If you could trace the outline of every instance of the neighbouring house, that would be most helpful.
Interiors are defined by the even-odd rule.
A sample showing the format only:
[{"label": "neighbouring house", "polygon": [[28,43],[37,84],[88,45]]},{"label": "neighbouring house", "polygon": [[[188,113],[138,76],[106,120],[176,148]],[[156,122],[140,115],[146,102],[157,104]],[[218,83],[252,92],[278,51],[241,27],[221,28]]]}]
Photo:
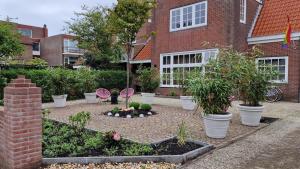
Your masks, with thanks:
[{"label": "neighbouring house", "polygon": [[40,46],[41,39],[48,37],[48,30],[46,25],[42,26],[44,27],[29,26],[31,25],[16,24],[16,27],[18,31],[21,35],[21,43],[25,46],[25,50],[22,56],[21,55],[18,59],[26,61],[27,60],[29,60],[35,57],[41,57],[41,53]]},{"label": "neighbouring house", "polygon": [[[264,52],[265,56],[261,58],[257,59],[259,68],[264,69],[263,63],[264,64],[272,65],[273,69],[278,71],[279,75],[272,80],[277,84],[280,85],[283,90],[285,100],[298,101],[299,103],[300,95],[300,45],[299,41],[300,37],[300,0],[265,0],[263,4],[259,6],[257,15],[254,26],[249,33],[248,42],[249,46],[254,45],[258,45]],[[283,48],[282,43],[285,35],[284,34],[288,24],[288,18],[289,16],[292,29],[292,44],[287,47],[289,48]]]},{"label": "neighbouring house", "polygon": [[[242,52],[249,50],[254,45],[259,45],[266,55],[261,58],[257,59],[257,63],[271,64],[273,68],[279,71],[279,76],[272,80],[283,89],[285,100],[298,101],[300,96],[300,18],[299,12],[300,6],[300,0],[295,0],[222,0],[158,0],[158,5],[153,11],[151,22],[146,23],[137,36],[142,37],[149,34],[153,31],[156,35],[149,40],[143,42],[143,46],[132,60],[132,64],[143,63],[143,59],[159,69],[162,78],[160,87],[156,92],[163,95],[168,95],[170,91],[178,91],[178,79],[173,78],[173,72],[181,71],[183,75],[187,72],[195,69],[199,69],[205,73],[205,65],[210,58],[215,58],[218,53],[220,47],[232,46],[233,48]],[[293,42],[288,49],[284,49],[281,44],[284,39],[284,33],[288,25],[287,16],[289,16],[292,24],[292,36]],[[257,66],[262,69],[265,67]]]},{"label": "neighbouring house", "polygon": [[85,51],[79,48],[78,47],[78,42],[73,38],[75,37],[71,35],[61,34],[59,35],[51,36],[47,38],[41,40],[41,53],[42,59],[44,59],[48,62],[49,66],[73,66],[80,57],[83,57],[84,52]]}]

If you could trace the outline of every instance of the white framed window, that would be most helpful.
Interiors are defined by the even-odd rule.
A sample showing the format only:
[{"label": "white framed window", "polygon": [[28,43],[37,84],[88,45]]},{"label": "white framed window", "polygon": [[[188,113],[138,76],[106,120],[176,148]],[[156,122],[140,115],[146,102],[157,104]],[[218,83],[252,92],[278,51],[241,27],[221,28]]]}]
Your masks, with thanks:
[{"label": "white framed window", "polygon": [[[200,72],[204,73],[205,71],[205,66],[208,62],[211,59],[215,59],[218,53],[218,49],[209,49],[207,50],[188,51],[186,52],[166,53],[160,55],[160,67],[161,83],[160,87],[179,87],[179,79],[175,79],[178,77],[184,77],[186,72],[190,72],[198,69]],[[180,74],[180,76],[174,76],[175,72]]]},{"label": "white framed window", "polygon": [[28,29],[19,29],[18,31],[22,36],[26,36],[32,38],[32,30]]},{"label": "white framed window", "polygon": [[198,3],[182,7],[170,10],[170,30],[171,32],[181,30],[197,27],[203,26],[207,25],[207,1],[203,1],[203,2]]},{"label": "white framed window", "polygon": [[288,57],[286,56],[282,57],[268,57],[260,58],[256,59],[257,63],[258,69],[263,71],[270,68],[278,73],[278,75],[272,79],[271,80],[272,82],[277,83],[288,83]]},{"label": "white framed window", "polygon": [[246,24],[246,20],[247,8],[247,0],[240,0],[240,22]]}]

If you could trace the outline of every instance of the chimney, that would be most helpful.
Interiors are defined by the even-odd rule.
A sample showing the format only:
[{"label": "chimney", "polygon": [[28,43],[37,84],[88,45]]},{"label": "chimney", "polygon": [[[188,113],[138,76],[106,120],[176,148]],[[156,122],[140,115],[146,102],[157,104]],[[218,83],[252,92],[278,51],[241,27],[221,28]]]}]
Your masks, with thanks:
[{"label": "chimney", "polygon": [[46,24],[44,24],[43,27],[44,34],[44,38],[47,37],[48,37],[48,29]]}]

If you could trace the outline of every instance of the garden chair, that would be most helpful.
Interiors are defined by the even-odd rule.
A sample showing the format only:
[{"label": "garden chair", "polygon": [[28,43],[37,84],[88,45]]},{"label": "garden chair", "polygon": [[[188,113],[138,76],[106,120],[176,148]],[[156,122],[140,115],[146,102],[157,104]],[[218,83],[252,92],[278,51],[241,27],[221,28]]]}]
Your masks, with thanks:
[{"label": "garden chair", "polygon": [[[134,94],[134,89],[132,88],[128,88],[128,101]],[[120,92],[120,97],[126,99],[127,88],[126,90],[126,88],[124,89]]]},{"label": "garden chair", "polygon": [[110,99],[111,94],[109,90],[102,88],[100,88],[96,90],[96,94],[99,98],[100,101],[104,100],[108,100],[109,97]]}]

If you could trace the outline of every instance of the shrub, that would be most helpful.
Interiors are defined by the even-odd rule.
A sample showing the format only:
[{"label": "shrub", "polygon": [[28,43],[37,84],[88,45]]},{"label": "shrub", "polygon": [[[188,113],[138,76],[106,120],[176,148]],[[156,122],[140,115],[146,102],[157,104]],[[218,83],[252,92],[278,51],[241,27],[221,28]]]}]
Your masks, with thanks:
[{"label": "shrub", "polygon": [[91,118],[91,114],[90,112],[86,112],[82,111],[83,112],[80,112],[74,115],[70,116],[69,117],[69,122],[70,122],[72,126],[76,127],[80,130],[82,130],[87,124]]},{"label": "shrub", "polygon": [[111,91],[111,95],[114,96],[118,96],[120,92],[119,91],[118,89],[112,89]]},{"label": "shrub", "polygon": [[116,113],[119,113],[120,109],[117,107],[116,107],[111,111],[114,116]]},{"label": "shrub", "polygon": [[64,70],[60,68],[58,69],[51,70],[51,72],[52,76],[50,78],[51,82],[50,80],[51,91],[52,95],[62,95],[66,94],[68,87],[69,83],[68,82],[68,76],[66,76]]},{"label": "shrub", "polygon": [[138,72],[137,70],[138,76],[138,80],[141,85],[141,88],[143,92],[153,93],[155,90],[155,89],[159,87],[160,81],[160,76],[159,71],[155,68],[147,68],[139,67]]},{"label": "shrub", "polygon": [[129,156],[134,156],[147,155],[151,155],[149,154],[153,153],[153,148],[149,145],[133,144],[131,145],[126,147],[124,153],[124,155]]},{"label": "shrub", "polygon": [[97,85],[96,81],[96,77],[94,73],[90,70],[86,68],[80,68],[77,73],[78,73],[78,77],[80,82],[80,86],[82,87],[83,93],[94,93],[96,90]]},{"label": "shrub", "polygon": [[[57,82],[64,89],[58,89],[61,94],[63,90],[65,92],[62,94],[68,94],[68,99],[79,99],[84,98],[84,92],[83,90],[87,85],[81,81],[81,71],[64,69],[60,68],[51,69],[30,70],[20,69],[16,69],[0,70],[0,77],[6,78],[5,82],[10,82],[11,79],[17,78],[17,75],[24,75],[39,87],[41,87],[43,92],[42,95],[43,102],[48,102],[52,101],[52,94],[54,93],[54,89],[52,79],[55,79],[55,83]],[[90,73],[95,75],[95,80],[96,88],[103,88],[112,89],[114,88],[119,89],[123,89],[126,85],[126,71],[107,71],[91,70]],[[56,80],[60,78],[64,78],[64,84]],[[0,96],[3,95],[3,90],[1,90]],[[58,77],[62,75],[64,77]],[[0,88],[1,86],[1,80],[0,82]],[[55,93],[58,93],[57,89]]]},{"label": "shrub", "polygon": [[140,103],[135,102],[131,102],[130,104],[129,102],[129,107],[133,107],[136,111],[137,110],[140,108]]},{"label": "shrub", "polygon": [[142,104],[140,109],[146,111],[150,111],[152,109],[151,105],[147,104]]}]

